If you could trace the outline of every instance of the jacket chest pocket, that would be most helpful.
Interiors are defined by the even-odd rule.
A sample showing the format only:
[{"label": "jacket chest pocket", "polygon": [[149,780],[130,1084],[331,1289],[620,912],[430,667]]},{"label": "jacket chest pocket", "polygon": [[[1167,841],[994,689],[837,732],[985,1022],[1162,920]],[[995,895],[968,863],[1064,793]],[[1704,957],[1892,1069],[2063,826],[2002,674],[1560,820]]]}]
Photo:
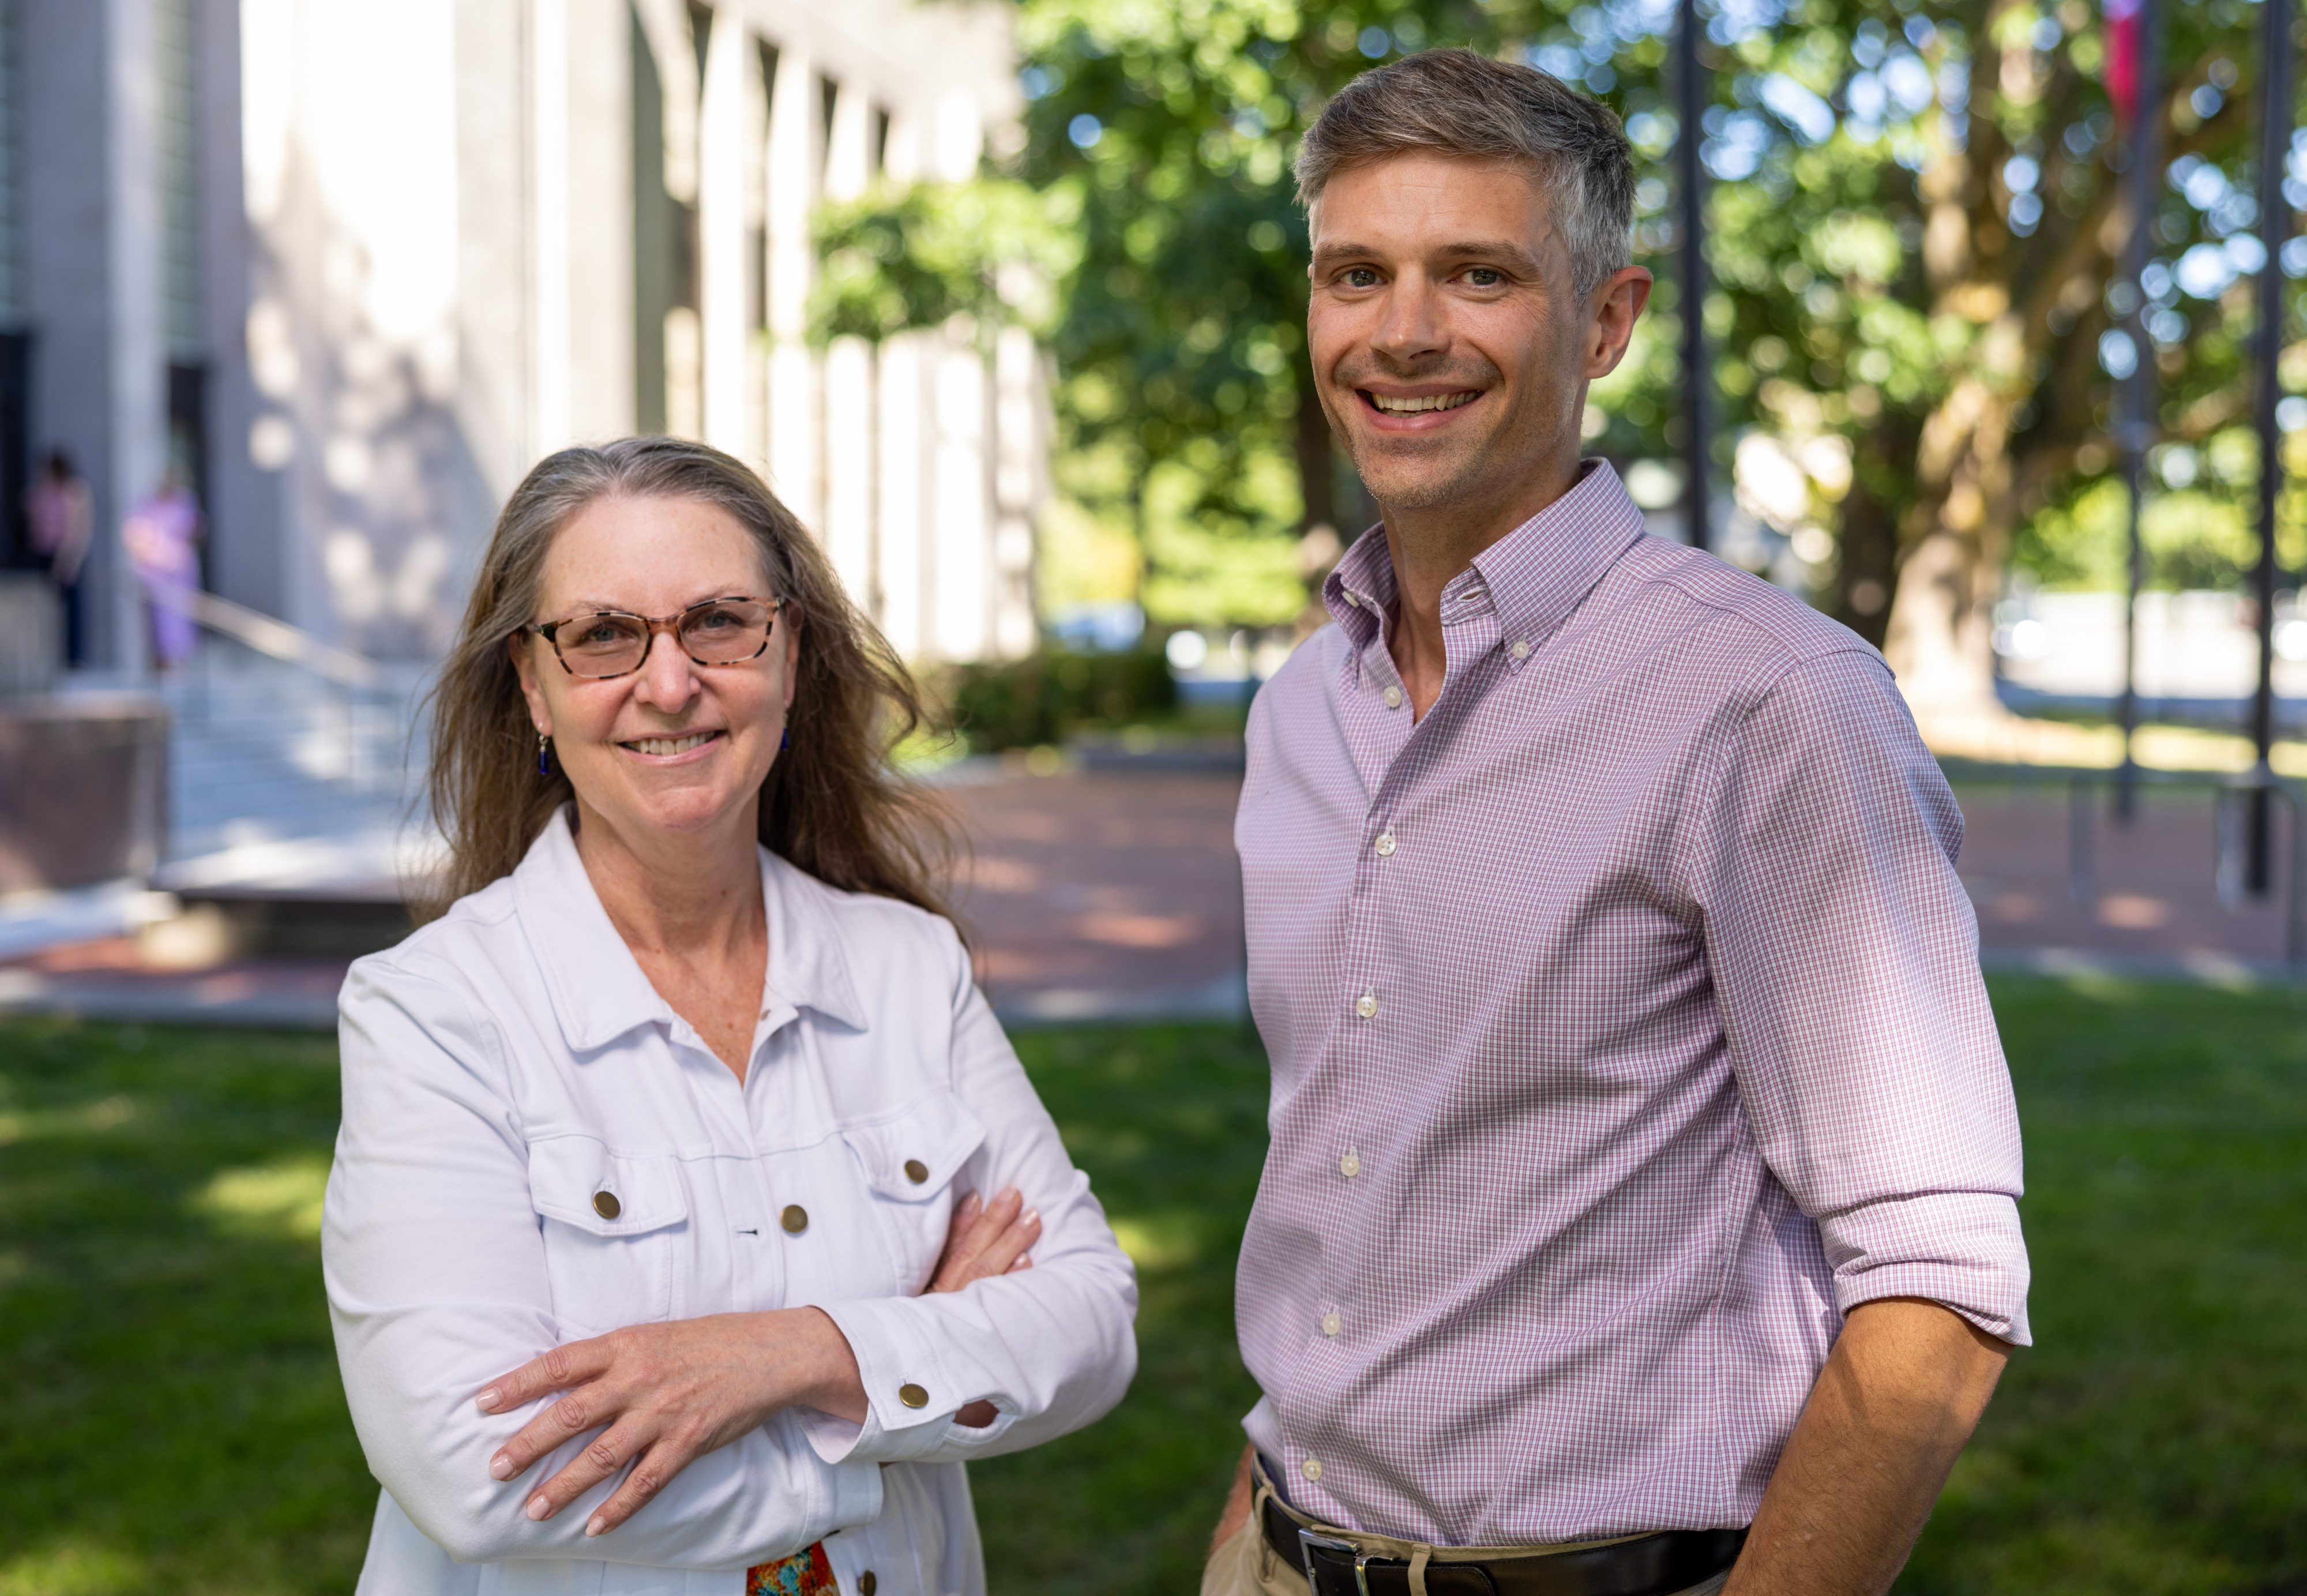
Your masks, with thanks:
[{"label": "jacket chest pocket", "polygon": [[570,1137],[537,1141],[529,1148],[529,1181],[543,1237],[553,1309],[566,1334],[591,1334],[675,1317],[679,1251],[688,1238],[689,1205],[678,1160],[669,1155],[620,1155],[591,1137]]},{"label": "jacket chest pocket", "polygon": [[900,1292],[916,1295],[928,1284],[943,1251],[956,1197],[956,1180],[968,1159],[985,1139],[985,1128],[956,1095],[939,1091],[883,1119],[844,1127],[841,1135],[867,1189],[873,1224],[888,1249]]}]

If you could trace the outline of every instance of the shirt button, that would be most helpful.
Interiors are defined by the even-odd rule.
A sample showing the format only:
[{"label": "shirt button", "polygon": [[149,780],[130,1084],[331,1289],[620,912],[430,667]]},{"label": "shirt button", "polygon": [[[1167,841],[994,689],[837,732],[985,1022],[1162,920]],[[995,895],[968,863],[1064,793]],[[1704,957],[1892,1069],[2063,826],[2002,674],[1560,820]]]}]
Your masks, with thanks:
[{"label": "shirt button", "polygon": [[783,1209],[780,1217],[781,1227],[789,1234],[799,1235],[808,1228],[809,1217],[805,1209],[798,1205],[789,1205]]},{"label": "shirt button", "polygon": [[1334,1310],[1324,1313],[1321,1321],[1321,1327],[1325,1336],[1335,1338],[1342,1331],[1342,1317]]},{"label": "shirt button", "polygon": [[904,1405],[912,1409],[920,1409],[925,1407],[928,1402],[928,1394],[924,1387],[917,1384],[909,1382],[900,1386],[898,1392],[899,1399]]},{"label": "shirt button", "polygon": [[622,1208],[621,1201],[613,1192],[602,1190],[596,1193],[592,1199],[592,1206],[598,1215],[605,1220],[614,1220],[619,1217]]},{"label": "shirt button", "polygon": [[1511,646],[1511,653],[1516,660],[1526,659],[1531,649],[1526,639],[1516,639]]},{"label": "shirt button", "polygon": [[1403,697],[1400,687],[1389,686],[1384,690],[1383,698],[1386,708],[1390,709],[1400,708]]},{"label": "shirt button", "polygon": [[1381,834],[1376,840],[1374,845],[1376,853],[1382,857],[1389,857],[1396,851],[1396,840],[1390,831]]},{"label": "shirt button", "polygon": [[1301,1463],[1301,1472],[1308,1481],[1318,1481],[1323,1476],[1323,1466],[1317,1458],[1308,1457]]},{"label": "shirt button", "polygon": [[919,1159],[908,1159],[904,1163],[903,1171],[910,1183],[919,1185],[927,1181],[929,1172],[926,1164]]},{"label": "shirt button", "polygon": [[1357,1014],[1366,1019],[1373,1017],[1377,1011],[1378,1004],[1375,992],[1366,991],[1356,1001],[1354,1007]]},{"label": "shirt button", "polygon": [[1342,589],[1342,596],[1349,605],[1359,608],[1361,601],[1354,593],[1350,590]]},{"label": "shirt button", "polygon": [[861,1596],[875,1596],[878,1584],[877,1577],[874,1570],[867,1569],[861,1574],[857,1587]]},{"label": "shirt button", "polygon": [[1349,1180],[1355,1179],[1361,1171],[1361,1163],[1357,1154],[1350,1152],[1341,1159],[1339,1166],[1342,1175]]}]

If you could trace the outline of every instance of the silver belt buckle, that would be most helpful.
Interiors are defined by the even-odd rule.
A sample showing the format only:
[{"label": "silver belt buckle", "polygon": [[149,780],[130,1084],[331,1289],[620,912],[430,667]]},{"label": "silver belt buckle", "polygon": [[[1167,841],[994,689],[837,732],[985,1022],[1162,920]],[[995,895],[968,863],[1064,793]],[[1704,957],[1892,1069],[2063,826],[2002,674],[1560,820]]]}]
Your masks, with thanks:
[{"label": "silver belt buckle", "polygon": [[1362,1552],[1350,1540],[1302,1527],[1296,1531],[1301,1546],[1301,1558],[1309,1586],[1319,1592],[1319,1582],[1312,1554],[1316,1548],[1342,1553],[1353,1559],[1357,1596],[1368,1596],[1366,1568],[1371,1557]]}]

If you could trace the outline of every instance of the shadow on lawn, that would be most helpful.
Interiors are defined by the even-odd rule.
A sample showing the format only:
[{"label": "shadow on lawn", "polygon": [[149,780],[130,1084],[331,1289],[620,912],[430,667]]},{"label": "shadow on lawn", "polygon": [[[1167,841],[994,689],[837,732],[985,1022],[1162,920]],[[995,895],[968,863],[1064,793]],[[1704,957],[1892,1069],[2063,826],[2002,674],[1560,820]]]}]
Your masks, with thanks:
[{"label": "shadow on lawn", "polygon": [[10,1400],[0,1410],[0,1596],[125,1596],[152,1591],[269,1593],[349,1590],[356,1574],[374,1492],[346,1416],[318,1277],[318,1203],[338,1115],[334,1039],[12,1023],[0,1039],[0,1364],[9,1370]]},{"label": "shadow on lawn", "polygon": [[[338,1102],[330,1038],[0,1024],[0,1360],[10,1394],[0,1417],[0,1596],[274,1595],[350,1589],[375,1497],[343,1409],[318,1279],[315,1218]],[[2296,994],[2005,979],[1994,984],[2028,1138],[2035,1351],[2020,1355],[1899,1589],[1906,1596],[2307,1596],[2307,1274],[2299,1214],[2307,1212],[2307,1031]],[[1141,1267],[1140,1374],[1121,1407],[1088,1432],[972,1469],[994,1596],[1169,1596],[1192,1591],[1254,1394],[1232,1343],[1232,1265],[1263,1157],[1266,1072],[1256,1041],[1239,1027],[1028,1032],[1017,1041],[1037,1085]]]}]

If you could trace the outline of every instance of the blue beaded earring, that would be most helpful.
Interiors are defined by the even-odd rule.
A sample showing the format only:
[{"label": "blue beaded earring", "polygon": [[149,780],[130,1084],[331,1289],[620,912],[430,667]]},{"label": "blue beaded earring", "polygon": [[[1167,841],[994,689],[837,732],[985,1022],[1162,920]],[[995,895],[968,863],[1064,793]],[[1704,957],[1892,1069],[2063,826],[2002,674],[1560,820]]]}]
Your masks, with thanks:
[{"label": "blue beaded earring", "polygon": [[780,751],[789,750],[791,746],[790,729],[788,725],[781,730],[781,736]]},{"label": "blue beaded earring", "polygon": [[541,730],[538,734],[537,762],[537,774],[541,777],[550,776],[551,767],[548,739]]}]

